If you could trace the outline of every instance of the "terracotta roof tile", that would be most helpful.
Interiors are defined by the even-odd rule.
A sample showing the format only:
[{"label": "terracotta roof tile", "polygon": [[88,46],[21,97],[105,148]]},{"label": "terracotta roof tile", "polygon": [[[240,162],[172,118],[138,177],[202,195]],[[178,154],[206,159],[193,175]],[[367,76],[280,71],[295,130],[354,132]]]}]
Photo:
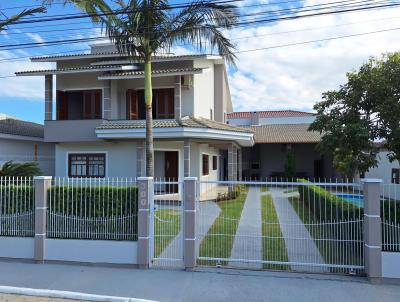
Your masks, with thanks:
[{"label": "terracotta roof tile", "polygon": [[290,110],[281,110],[277,111],[266,111],[246,112],[233,112],[228,114],[228,118],[250,118],[253,113],[256,113],[260,115],[258,116],[262,118],[267,117],[288,117],[307,116],[311,116],[316,115],[313,113],[300,111]]}]

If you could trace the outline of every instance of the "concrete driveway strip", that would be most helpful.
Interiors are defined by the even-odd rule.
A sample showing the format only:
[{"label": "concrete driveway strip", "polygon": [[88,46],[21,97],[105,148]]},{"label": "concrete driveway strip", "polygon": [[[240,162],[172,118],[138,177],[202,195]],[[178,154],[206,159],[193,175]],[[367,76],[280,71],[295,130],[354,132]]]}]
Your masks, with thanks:
[{"label": "concrete driveway strip", "polygon": [[[257,261],[262,260],[262,228],[261,205],[261,196],[259,187],[250,187],[244,205],[235,237],[231,253],[231,259],[243,259]],[[229,265],[233,267],[241,268],[262,269],[262,263],[252,262],[230,262]]]},{"label": "concrete driveway strip", "polygon": [[112,296],[129,297],[167,302],[201,302],[205,301],[252,302],[266,301],[289,302],[293,301],[302,302],[338,301],[342,302],[357,301],[369,302],[376,301],[392,302],[400,301],[400,286],[388,285],[372,285],[362,278],[351,276],[344,277],[329,275],[286,273],[224,269],[212,269],[193,272],[188,272],[180,270],[147,270],[48,264],[40,264],[0,262],[0,285],[71,291],[91,294]]},{"label": "concrete driveway strip", "polygon": [[[290,203],[288,199],[289,194],[284,193],[284,189],[275,188],[271,188],[271,192],[274,205],[278,217],[288,256],[290,262],[324,264],[325,262],[318,249],[313,239],[305,226]],[[328,268],[320,267],[315,267],[296,265],[292,265],[292,269],[296,271],[329,272]]]}]

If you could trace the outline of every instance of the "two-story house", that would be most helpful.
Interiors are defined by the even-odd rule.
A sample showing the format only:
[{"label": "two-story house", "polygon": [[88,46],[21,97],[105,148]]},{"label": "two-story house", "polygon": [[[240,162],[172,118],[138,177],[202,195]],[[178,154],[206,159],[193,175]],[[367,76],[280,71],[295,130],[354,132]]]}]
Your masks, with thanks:
[{"label": "two-story house", "polygon": [[[85,54],[63,55],[31,58],[35,62],[55,62],[55,69],[18,72],[17,76],[43,76],[45,83],[45,106],[44,141],[56,143],[55,154],[55,175],[73,177],[137,177],[145,175],[145,132],[144,77],[143,64],[138,61],[130,61],[127,56],[120,55],[112,44],[91,45],[91,52]],[[190,176],[206,180],[216,180],[223,179],[236,180],[241,173],[241,148],[253,146],[253,130],[227,125],[226,120],[227,114],[233,112],[224,60],[220,56],[202,55],[163,55],[153,57],[152,64],[154,136],[155,158],[155,177],[175,180]]]}]

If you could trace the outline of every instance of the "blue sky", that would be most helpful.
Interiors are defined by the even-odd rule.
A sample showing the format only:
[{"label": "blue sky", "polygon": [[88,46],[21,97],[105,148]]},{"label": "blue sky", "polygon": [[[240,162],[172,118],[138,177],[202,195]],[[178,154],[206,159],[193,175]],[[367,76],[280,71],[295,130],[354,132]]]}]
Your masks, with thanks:
[{"label": "blue sky", "polygon": [[[263,51],[238,53],[237,69],[231,69],[229,76],[231,92],[235,110],[250,110],[293,109],[310,111],[315,103],[320,100],[321,92],[328,90],[335,89],[345,81],[345,72],[357,68],[371,56],[375,56],[387,51],[397,51],[400,47],[400,41],[397,31],[339,40],[270,49]],[[278,46],[343,35],[354,34],[400,26],[400,10],[396,8],[376,11],[300,19],[293,21],[284,21],[236,29],[228,34],[239,51]],[[52,65],[40,63],[30,63],[28,59],[12,60],[17,58],[88,49],[88,43],[75,44],[0,52],[0,112],[12,115],[22,119],[42,123],[43,117],[44,79],[40,77],[20,78],[1,78],[12,74],[16,71],[47,68]],[[78,38],[98,35],[97,30],[93,27],[88,19],[78,19],[47,23],[28,24],[11,27],[9,32],[0,34],[0,45]],[[293,2],[293,0],[245,0],[239,3],[242,13],[281,9],[290,6],[294,7],[305,6],[336,1],[308,0]],[[9,16],[21,9],[7,10],[3,8],[36,4],[40,1],[28,0],[3,0],[0,4],[0,9]],[[56,5],[48,9],[47,15],[66,14],[79,12],[71,6]],[[185,49],[177,48],[176,52],[185,52]],[[175,3],[188,2],[184,0],[170,2]],[[56,32],[43,32],[49,30],[60,30]],[[289,1],[291,3],[271,4]]]}]

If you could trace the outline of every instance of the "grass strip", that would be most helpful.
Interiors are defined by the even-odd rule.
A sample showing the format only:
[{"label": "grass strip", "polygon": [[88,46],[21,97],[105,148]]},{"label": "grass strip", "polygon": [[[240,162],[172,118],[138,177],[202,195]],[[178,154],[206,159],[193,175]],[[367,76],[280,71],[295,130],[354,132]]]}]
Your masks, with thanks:
[{"label": "grass strip", "polygon": [[[221,210],[219,215],[216,219],[204,238],[200,245],[200,251],[199,253],[200,257],[221,258],[228,258],[230,257],[236,232],[238,227],[242,211],[247,195],[248,189],[243,187],[238,197],[233,199],[221,201],[217,203]],[[203,260],[197,261],[201,265],[226,265],[228,262],[223,262]]]},{"label": "grass strip", "polygon": [[159,257],[164,250],[170,243],[178,234],[180,230],[181,220],[181,214],[179,210],[160,209],[155,212],[154,223],[154,249],[155,257]]},{"label": "grass strip", "polygon": [[[262,218],[262,232],[263,260],[268,261],[274,261],[287,262],[288,260],[287,250],[286,249],[284,240],[282,235],[278,218],[273,201],[271,195],[264,195],[261,200]],[[290,268],[286,265],[270,264],[263,264],[263,268],[266,269],[287,270]]]}]

